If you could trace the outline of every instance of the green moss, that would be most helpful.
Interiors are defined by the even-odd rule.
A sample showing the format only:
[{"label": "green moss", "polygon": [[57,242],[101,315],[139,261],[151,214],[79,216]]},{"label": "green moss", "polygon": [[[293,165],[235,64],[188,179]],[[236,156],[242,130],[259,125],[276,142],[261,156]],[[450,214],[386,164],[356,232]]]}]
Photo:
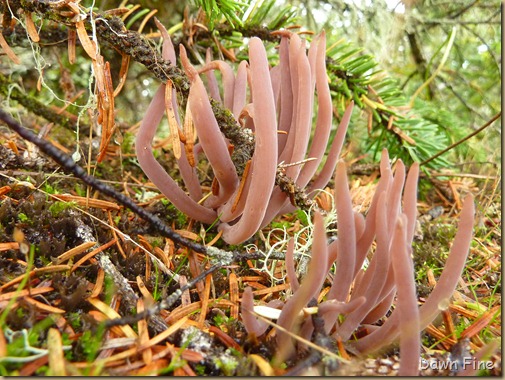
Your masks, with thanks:
[{"label": "green moss", "polygon": [[85,197],[86,195],[86,187],[79,183],[76,183],[74,189],[78,196]]},{"label": "green moss", "polygon": [[83,335],[81,337],[78,342],[79,342],[80,348],[86,357],[86,362],[93,362],[98,354],[102,343],[102,339],[105,328],[99,327],[97,332],[93,332],[89,330],[84,331]]},{"label": "green moss", "polygon": [[18,213],[17,218],[18,216],[18,220],[24,223],[28,222],[29,220],[28,216],[26,214],[22,213]]},{"label": "green moss", "polygon": [[188,217],[184,214],[179,211],[172,203],[169,203],[166,209],[167,215],[171,221],[175,221],[176,225],[176,228],[179,229],[183,228],[187,225],[188,219]]},{"label": "green moss", "polygon": [[40,376],[46,376],[48,375],[49,367],[46,365],[42,365],[44,366],[40,366],[35,372],[35,375]]},{"label": "green moss", "polygon": [[71,209],[76,206],[76,202],[68,202],[56,201],[49,207],[49,211],[50,211],[52,216],[55,217],[59,217],[63,211],[70,209]]},{"label": "green moss", "polygon": [[44,192],[48,194],[57,194],[57,191],[55,189],[49,182],[45,182],[43,188]]},{"label": "green moss", "polygon": [[136,136],[132,133],[128,132],[124,132],[122,138],[123,136],[123,139],[121,145],[121,150],[124,154],[133,153],[134,153],[134,144]]},{"label": "green moss", "polygon": [[304,226],[306,226],[309,224],[308,215],[307,213],[302,210],[296,210],[296,215],[297,217]]}]

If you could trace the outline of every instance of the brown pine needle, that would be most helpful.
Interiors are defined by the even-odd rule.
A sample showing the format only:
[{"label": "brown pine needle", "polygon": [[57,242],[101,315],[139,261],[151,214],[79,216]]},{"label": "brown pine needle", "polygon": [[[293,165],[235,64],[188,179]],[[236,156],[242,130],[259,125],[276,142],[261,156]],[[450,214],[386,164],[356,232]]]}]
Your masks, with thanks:
[{"label": "brown pine needle", "polygon": [[350,361],[351,359],[351,357],[349,356],[341,339],[338,336],[337,340],[337,344],[339,352],[342,357],[343,358]]},{"label": "brown pine needle", "polygon": [[101,294],[104,282],[105,276],[105,271],[101,268],[99,268],[95,284],[89,298],[96,298]]},{"label": "brown pine needle", "polygon": [[139,345],[138,350],[141,351],[145,349],[149,348],[161,342],[180,329],[185,324],[189,317],[188,318],[187,316],[180,319],[169,327],[168,329],[157,335],[148,341],[144,343]]},{"label": "brown pine needle", "polygon": [[[70,269],[70,265],[53,265],[55,266],[50,266],[46,267],[38,268],[33,269],[28,275],[30,276],[28,277],[34,277],[39,274],[46,273],[54,273],[64,271],[66,271]],[[26,277],[26,274],[23,274],[6,283],[1,286],[0,287],[0,291],[4,290],[11,286],[21,282],[24,277]]]},{"label": "brown pine needle", "polygon": [[17,242],[6,242],[4,243],[0,243],[0,252],[5,251],[11,250],[15,250],[19,249],[19,243]]},{"label": "brown pine needle", "polygon": [[483,329],[489,325],[494,318],[496,318],[496,314],[500,312],[501,308],[501,305],[497,305],[490,310],[486,312],[478,319],[468,327],[461,333],[461,338],[471,338],[475,336]]},{"label": "brown pine needle", "polygon": [[230,309],[230,317],[236,319],[238,319],[239,315],[239,293],[238,282],[236,274],[232,272],[229,276],[230,299],[230,301],[233,305]]},{"label": "brown pine needle", "polygon": [[183,125],[183,129],[184,135],[186,139],[185,140],[184,146],[188,162],[191,167],[195,167],[195,160],[193,148],[196,139],[196,135],[194,129],[193,118],[189,106],[189,101],[186,106],[186,111],[184,120]]},{"label": "brown pine needle", "polygon": [[17,65],[21,64],[21,61],[10,47],[4,37],[2,33],[0,33],[0,47],[1,47],[3,51],[11,61]]},{"label": "brown pine needle", "polygon": [[267,288],[259,290],[253,291],[253,295],[257,295],[270,294],[291,288],[289,283],[284,283],[286,284],[283,284]]},{"label": "brown pine needle", "polygon": [[157,9],[153,9],[145,16],[140,25],[138,29],[138,33],[141,33],[146,24],[151,17],[155,15],[158,11]]},{"label": "brown pine needle", "polygon": [[97,244],[93,241],[89,241],[81,244],[80,245],[69,250],[65,252],[59,256],[54,260],[55,264],[62,264],[62,263],[71,259],[77,255],[87,250]]},{"label": "brown pine needle", "polygon": [[[181,318],[185,316],[196,312],[201,309],[202,305],[201,301],[196,301],[196,302],[183,306],[182,305],[173,310],[170,314],[166,321],[168,324],[173,323]],[[230,301],[226,300],[221,300],[211,299],[208,304],[214,307],[225,308],[229,308],[234,305]]]},{"label": "brown pine needle", "polygon": [[90,198],[71,195],[55,194],[51,196],[58,200],[66,202],[74,202],[79,205],[87,207],[98,208],[108,210],[121,210],[120,206],[113,202],[97,199]]},{"label": "brown pine needle", "polygon": [[94,250],[86,255],[73,265],[71,269],[71,272],[75,271],[78,267],[80,267],[83,263],[92,258],[99,253],[110,247],[116,243],[117,239],[115,237],[114,239]]},{"label": "brown pine needle", "polygon": [[243,352],[243,348],[236,342],[227,334],[216,326],[210,326],[209,328],[209,332],[213,334],[222,342],[229,348],[232,348],[240,352]]},{"label": "brown pine needle", "polygon": [[248,160],[245,166],[243,174],[241,179],[236,197],[232,205],[231,212],[234,212],[240,200],[247,177],[248,176],[250,167],[252,160]]},{"label": "brown pine needle", "polygon": [[97,57],[96,46],[94,42],[90,39],[85,28],[84,24],[85,23],[81,20],[75,23],[77,35],[80,41],[83,48],[92,60],[96,61]]},{"label": "brown pine needle", "polygon": [[[149,335],[147,321],[143,319],[137,322],[138,328],[139,340],[139,344],[142,345],[146,344],[149,340]],[[148,365],[152,364],[153,358],[152,359],[153,354],[151,348],[146,348],[142,353],[142,357],[144,362]],[[137,312],[141,314],[144,310],[144,303],[142,299],[137,300]],[[137,277],[138,282],[139,277]]]},{"label": "brown pine needle", "polygon": [[144,298],[148,306],[156,304],[155,303],[155,301],[152,295],[148,290],[141,278],[140,276],[137,276],[136,279],[138,287]]},{"label": "brown pine needle", "polygon": [[39,42],[40,40],[39,33],[38,35],[37,29],[32,18],[32,14],[29,12],[25,12],[25,17],[26,29],[29,36],[32,40],[34,42]]},{"label": "brown pine needle", "polygon": [[7,301],[13,298],[15,298],[24,297],[29,295],[32,296],[47,293],[52,291],[55,289],[52,287],[47,286],[45,287],[36,288],[30,289],[24,289],[20,291],[15,291],[7,293],[1,294],[0,295],[0,302],[5,301]]},{"label": "brown pine needle", "polygon": [[250,354],[248,357],[255,363],[258,368],[262,373],[262,375],[267,376],[274,376],[275,374],[274,370],[268,361],[267,361],[262,357],[260,355],[254,354]]},{"label": "brown pine needle", "polygon": [[[121,317],[115,310],[105,303],[100,300],[96,298],[90,298],[86,300],[109,319],[116,319]],[[137,333],[128,325],[122,325],[118,327],[121,330],[125,337],[138,339]]]},{"label": "brown pine needle", "polygon": [[4,334],[3,330],[1,333],[0,331],[0,357],[4,357],[7,356],[7,343]]},{"label": "brown pine needle", "polygon": [[179,129],[178,124],[176,119],[172,101],[173,98],[172,93],[173,85],[171,81],[167,81],[165,89],[165,105],[169,128],[170,135],[169,135],[172,145],[173,152],[176,159],[180,159],[181,155],[181,149],[179,135]]},{"label": "brown pine needle", "polygon": [[[127,256],[121,244],[123,240],[123,236],[117,234],[116,229],[111,229],[113,236],[117,241],[116,245],[120,253],[123,257],[125,260]],[[112,227],[113,224],[115,226],[110,210],[107,210],[107,214],[109,223]]]},{"label": "brown pine needle", "polygon": [[432,324],[429,324],[426,329],[425,331],[434,338],[439,341],[439,345],[440,344],[443,346],[444,350],[449,350],[453,345],[457,343],[456,339],[453,337],[447,336],[444,332],[440,330]]},{"label": "brown pine needle", "polygon": [[444,322],[446,333],[446,335],[452,337],[456,336],[455,334],[455,330],[453,321],[452,316],[450,311],[446,309],[442,311],[442,314]]},{"label": "brown pine needle", "polygon": [[76,42],[77,36],[76,31],[73,29],[68,29],[68,59],[70,64],[74,64],[76,56],[75,51]]},{"label": "brown pine needle", "polygon": [[208,247],[212,246],[220,239],[222,234],[223,234],[223,230],[220,230],[214,238],[208,243],[205,245]]},{"label": "brown pine needle", "polygon": [[23,297],[23,302],[25,302],[31,305],[36,307],[37,309],[45,311],[49,313],[56,314],[62,314],[66,313],[66,311],[53,306],[51,306],[33,299],[34,298],[28,297]]},{"label": "brown pine needle", "polygon": [[121,91],[123,87],[126,82],[126,80],[128,72],[130,60],[130,56],[125,54],[122,54],[122,58],[120,71],[119,76],[119,82],[117,86],[114,91],[113,96],[116,97]]},{"label": "brown pine needle", "polygon": [[205,277],[205,284],[204,289],[201,295],[202,297],[201,302],[202,300],[202,305],[199,318],[198,321],[199,328],[201,329],[205,328],[205,324],[209,303],[210,291],[211,285],[212,277],[213,276],[209,275]]}]

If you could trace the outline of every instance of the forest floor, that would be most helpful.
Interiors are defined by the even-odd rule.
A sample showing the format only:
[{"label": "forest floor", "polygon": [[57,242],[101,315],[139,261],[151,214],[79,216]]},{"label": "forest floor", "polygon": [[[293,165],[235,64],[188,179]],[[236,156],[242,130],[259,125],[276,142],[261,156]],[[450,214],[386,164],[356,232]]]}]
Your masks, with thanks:
[{"label": "forest floor", "polygon": [[[36,149],[4,128],[0,128],[0,329],[0,375],[145,375],[149,374],[198,375],[254,375],[272,373],[268,361],[272,356],[272,331],[260,342],[249,341],[241,320],[238,302],[245,285],[253,287],[256,294],[268,299],[282,297],[286,284],[274,285],[254,261],[220,270],[194,289],[184,294],[171,310],[163,310],[160,316],[172,327],[158,334],[150,322],[143,320],[131,325],[116,326],[104,332],[98,322],[132,314],[132,306],[118,290],[118,277],[129,285],[137,300],[136,311],[170,294],[198,272],[198,266],[205,266],[205,258],[173,245],[170,240],[159,237],[149,225],[130,211],[90,190],[76,178],[63,174],[53,162],[38,154]],[[414,259],[419,301],[433,288],[442,269],[454,234],[462,199],[469,191],[475,196],[477,211],[474,237],[466,268],[450,305],[444,309],[441,318],[423,332],[423,356],[443,358],[449,351],[455,356],[459,341],[469,344],[472,352],[501,337],[501,188],[500,176],[459,175],[446,172],[421,178],[419,209],[419,227],[414,248]],[[128,153],[108,155],[104,162],[91,170],[92,174],[112,185],[164,220],[186,238],[227,248],[221,240],[213,241],[217,232],[214,228],[204,229],[175,210],[146,180],[139,168],[128,159]],[[344,349],[340,354],[350,357],[352,364],[338,368],[337,374],[395,374],[397,348],[376,357],[358,359]],[[356,164],[351,167],[351,190],[355,207],[367,210],[379,171],[372,167],[364,171]],[[281,217],[249,242],[263,248],[270,228],[284,226],[291,235],[304,224],[298,213]],[[484,374],[501,375],[501,350],[491,356],[493,367]],[[104,258],[116,273],[115,279],[103,270]],[[313,373],[329,373],[327,368],[315,368]]]}]

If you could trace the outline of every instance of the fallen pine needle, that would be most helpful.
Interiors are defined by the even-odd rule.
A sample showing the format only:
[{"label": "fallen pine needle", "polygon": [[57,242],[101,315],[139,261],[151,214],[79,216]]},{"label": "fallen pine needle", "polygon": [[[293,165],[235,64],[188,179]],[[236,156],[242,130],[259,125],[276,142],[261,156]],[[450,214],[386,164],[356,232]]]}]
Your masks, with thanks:
[{"label": "fallen pine needle", "polygon": [[198,320],[199,326],[200,328],[204,328],[204,326],[208,309],[210,294],[210,289],[212,277],[211,275],[207,275],[205,279],[205,286],[203,292],[202,305],[199,318]]},{"label": "fallen pine needle", "polygon": [[150,305],[154,305],[155,301],[151,293],[150,293],[142,280],[141,276],[137,276],[136,279],[138,287],[144,298],[144,299],[148,306]]},{"label": "fallen pine needle", "polygon": [[71,269],[71,272],[75,271],[78,267],[88,260],[104,250],[115,244],[118,240],[115,238],[113,239],[107,243],[92,251],[86,255],[73,265]]},{"label": "fallen pine needle", "polygon": [[141,351],[145,349],[149,348],[159,343],[164,340],[172,334],[178,330],[185,324],[189,317],[186,316],[177,321],[166,330],[152,338],[148,341],[138,347],[138,350]]},{"label": "fallen pine needle", "polygon": [[239,296],[238,283],[236,274],[232,272],[229,276],[230,297],[230,301],[234,304],[233,305],[230,309],[230,317],[236,319],[238,319],[239,313]]},{"label": "fallen pine needle", "polygon": [[232,348],[240,352],[244,352],[241,346],[236,342],[227,334],[217,327],[215,326],[210,326],[209,328],[209,332],[212,333],[222,342],[229,348]]},{"label": "fallen pine needle", "polygon": [[54,194],[53,197],[61,201],[68,202],[74,202],[81,206],[97,208],[109,210],[120,210],[121,207],[116,203],[103,200],[84,197],[65,194]]},{"label": "fallen pine needle", "polygon": [[27,297],[23,297],[23,301],[41,310],[45,311],[49,313],[60,314],[64,314],[66,311],[46,304],[36,300],[30,297],[26,296]]},{"label": "fallen pine needle", "polygon": [[[96,298],[90,298],[86,300],[92,304],[95,308],[104,314],[107,318],[112,319],[118,319],[122,317],[113,309],[110,306]],[[118,327],[122,330],[122,331],[126,337],[133,338],[138,338],[138,336],[132,328],[128,325],[122,325]]]},{"label": "fallen pine needle", "polygon": [[89,298],[97,298],[101,293],[104,282],[105,275],[105,271],[101,268],[99,268],[96,281],[93,289],[91,293]]},{"label": "fallen pine needle", "polygon": [[[66,271],[70,269],[70,265],[53,265],[55,266],[51,266],[39,268],[35,268],[34,270],[30,271],[29,276],[33,278],[36,274],[45,273],[52,273],[57,272]],[[26,273],[17,277],[5,284],[1,286],[0,287],[0,291],[5,289],[9,287],[22,281],[22,280],[26,275]]]},{"label": "fallen pine needle", "polygon": [[69,260],[75,256],[83,252],[92,247],[97,243],[93,241],[89,241],[81,244],[80,245],[69,250],[65,252],[56,258],[55,262],[56,264],[60,264],[64,262]]},{"label": "fallen pine needle", "polygon": [[19,243],[15,242],[6,242],[4,243],[0,243],[0,252],[4,251],[13,250],[18,250],[19,248]]},{"label": "fallen pine needle", "polygon": [[[201,309],[201,301],[198,301],[185,306],[180,306],[172,311],[169,316],[166,320],[167,323],[172,323],[177,320],[185,316],[195,312]],[[212,306],[224,308],[228,308],[234,305],[230,301],[226,300],[209,300],[209,302]]]},{"label": "fallen pine needle", "polygon": [[0,294],[0,301],[4,301],[9,300],[13,298],[23,297],[28,295],[32,296],[34,295],[43,294],[51,291],[55,288],[46,286],[46,287],[35,288],[31,289],[25,289],[18,291],[9,292],[9,293]]},{"label": "fallen pine needle", "polygon": [[267,288],[254,291],[253,290],[253,295],[257,295],[270,294],[284,290],[290,288],[291,285],[288,283],[284,283],[286,284],[283,284]]},{"label": "fallen pine needle", "polygon": [[[146,344],[149,340],[149,336],[148,327],[146,320],[142,319],[143,320],[139,320],[137,324],[138,328],[139,340],[139,344],[142,345]],[[150,365],[153,361],[153,354],[151,348],[148,348],[142,351],[142,358],[146,365]],[[144,303],[142,299],[137,300],[137,312],[140,313],[144,311]]]},{"label": "fallen pine needle", "polygon": [[0,33],[0,46],[4,52],[11,61],[17,65],[21,65],[21,61],[8,44],[4,37],[2,33]]},{"label": "fallen pine needle", "polygon": [[484,328],[490,324],[492,320],[496,317],[495,314],[501,310],[501,305],[497,305],[490,310],[484,313],[480,318],[475,321],[461,333],[461,339],[466,338],[472,338],[477,334]]}]

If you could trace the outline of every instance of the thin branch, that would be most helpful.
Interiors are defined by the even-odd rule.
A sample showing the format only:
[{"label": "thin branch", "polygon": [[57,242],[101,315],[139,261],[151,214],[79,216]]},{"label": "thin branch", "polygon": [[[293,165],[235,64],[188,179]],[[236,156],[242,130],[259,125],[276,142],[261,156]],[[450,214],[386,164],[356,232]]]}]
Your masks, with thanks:
[{"label": "thin branch", "polygon": [[478,129],[473,132],[462,139],[452,144],[448,147],[433,156],[426,160],[420,163],[420,165],[424,165],[429,162],[437,158],[448,151],[459,145],[465,141],[476,135],[488,127],[496,121],[497,119],[501,117],[501,110],[500,112],[491,118],[491,119]]}]

